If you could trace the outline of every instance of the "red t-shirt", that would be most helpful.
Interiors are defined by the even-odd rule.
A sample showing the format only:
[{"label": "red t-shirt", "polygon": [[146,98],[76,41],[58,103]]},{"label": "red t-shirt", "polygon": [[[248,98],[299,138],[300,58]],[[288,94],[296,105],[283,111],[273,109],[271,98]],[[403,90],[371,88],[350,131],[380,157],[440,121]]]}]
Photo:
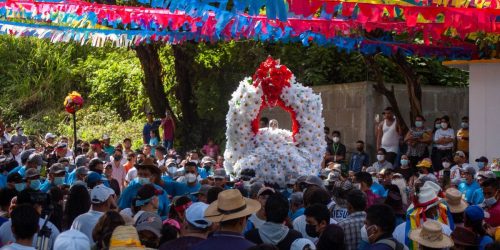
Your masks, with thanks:
[{"label": "red t-shirt", "polygon": [[174,127],[172,119],[168,119],[168,121],[165,117],[162,121],[163,137],[164,140],[173,140],[174,136]]},{"label": "red t-shirt", "polygon": [[485,221],[490,225],[493,227],[497,227],[500,226],[500,201],[497,201],[494,205],[487,210],[487,211],[489,214],[489,218],[485,218]]}]

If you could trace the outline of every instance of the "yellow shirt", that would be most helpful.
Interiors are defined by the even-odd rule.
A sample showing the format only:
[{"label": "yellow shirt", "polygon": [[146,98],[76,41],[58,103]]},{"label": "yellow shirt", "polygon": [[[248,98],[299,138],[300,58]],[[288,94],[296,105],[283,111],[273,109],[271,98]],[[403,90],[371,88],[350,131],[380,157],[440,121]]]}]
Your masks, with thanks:
[{"label": "yellow shirt", "polygon": [[458,151],[469,152],[469,130],[467,129],[459,129],[457,133],[457,149]]}]

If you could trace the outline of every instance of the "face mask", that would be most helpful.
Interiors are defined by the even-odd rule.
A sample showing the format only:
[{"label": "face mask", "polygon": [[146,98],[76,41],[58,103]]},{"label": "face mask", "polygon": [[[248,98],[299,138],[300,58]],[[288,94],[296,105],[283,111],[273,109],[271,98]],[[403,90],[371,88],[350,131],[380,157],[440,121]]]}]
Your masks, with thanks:
[{"label": "face mask", "polygon": [[149,178],[137,177],[136,176],[137,182],[138,183],[141,185],[143,185],[150,184],[150,180]]},{"label": "face mask", "polygon": [[377,160],[379,161],[383,161],[385,157],[383,156],[385,155],[377,155]]},{"label": "face mask", "polygon": [[15,185],[14,185],[16,190],[19,192],[23,191],[26,187],[26,183],[15,183]]},{"label": "face mask", "polygon": [[193,163],[197,164],[200,162],[198,160],[191,160],[191,162],[195,162]]},{"label": "face mask", "polygon": [[486,198],[483,203],[484,206],[486,207],[490,207],[494,205],[497,201],[495,197],[489,197],[491,198]]},{"label": "face mask", "polygon": [[177,167],[173,166],[168,168],[168,173],[172,175],[174,175],[176,173],[177,169]]},{"label": "face mask", "polygon": [[368,235],[366,228],[366,227],[364,224],[360,231],[361,235],[361,240],[365,242],[369,242]]},{"label": "face mask", "polygon": [[479,168],[480,169],[484,168],[485,164],[484,162],[478,162],[477,164]]},{"label": "face mask", "polygon": [[122,159],[122,155],[116,155],[114,156],[113,157],[115,161],[120,161]]},{"label": "face mask", "polygon": [[419,128],[423,126],[423,122],[421,121],[415,121],[415,125],[418,129]]},{"label": "face mask", "polygon": [[406,166],[407,166],[409,161],[405,159],[401,159],[400,161],[401,165]]},{"label": "face mask", "polygon": [[355,183],[354,182],[353,187],[359,190],[361,190],[361,183]]},{"label": "face mask", "polygon": [[441,125],[439,124],[435,124],[435,128],[438,129],[442,128],[441,127]]},{"label": "face mask", "polygon": [[334,143],[338,143],[340,140],[340,138],[338,137],[333,137],[332,139]]},{"label": "face mask", "polygon": [[186,179],[188,183],[192,183],[196,182],[197,177],[196,176],[195,174],[189,173],[185,175]]},{"label": "face mask", "polygon": [[287,188],[287,192],[291,194],[292,192],[293,194],[293,188]]},{"label": "face mask", "polygon": [[450,167],[450,163],[448,162],[443,162],[442,165],[444,168],[449,168]]},{"label": "face mask", "polygon": [[306,229],[305,227],[307,235],[313,238],[317,238],[319,235],[319,234],[316,230],[316,226],[314,225],[306,224]]},{"label": "face mask", "polygon": [[446,129],[448,126],[448,124],[444,122],[442,123],[441,124],[441,128]]},{"label": "face mask", "polygon": [[467,129],[469,126],[470,125],[466,122],[462,122],[461,125],[461,127]]},{"label": "face mask", "polygon": [[55,177],[53,183],[53,184],[57,186],[65,184],[64,183],[65,177]]},{"label": "face mask", "polygon": [[30,185],[29,187],[34,190],[39,190],[41,183],[39,179],[35,180],[31,180]]}]

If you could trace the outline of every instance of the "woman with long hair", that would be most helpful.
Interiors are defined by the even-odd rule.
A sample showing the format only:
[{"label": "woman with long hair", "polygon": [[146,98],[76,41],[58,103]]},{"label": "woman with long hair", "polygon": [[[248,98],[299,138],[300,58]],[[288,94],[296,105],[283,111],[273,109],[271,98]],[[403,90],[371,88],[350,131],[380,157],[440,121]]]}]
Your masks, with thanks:
[{"label": "woman with long hair", "polygon": [[81,185],[74,185],[70,188],[64,208],[63,219],[63,230],[69,230],[73,222],[76,217],[89,211],[91,205],[90,200],[90,196],[89,192],[85,186]]},{"label": "woman with long hair", "polygon": [[125,222],[122,216],[118,212],[114,211],[108,211],[101,216],[96,224],[92,233],[92,237],[95,241],[94,249],[105,250],[109,249],[109,245],[111,237],[115,228],[119,226],[125,225]]}]

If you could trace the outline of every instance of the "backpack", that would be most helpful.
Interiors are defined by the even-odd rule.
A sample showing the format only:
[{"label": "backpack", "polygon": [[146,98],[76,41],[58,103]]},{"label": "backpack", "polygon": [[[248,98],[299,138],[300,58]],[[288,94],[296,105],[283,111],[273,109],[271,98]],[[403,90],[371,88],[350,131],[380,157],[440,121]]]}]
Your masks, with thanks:
[{"label": "backpack", "polygon": [[399,242],[392,238],[388,238],[390,239],[383,239],[376,242],[375,244],[383,244],[387,245],[393,249],[394,250],[404,250],[405,246]]}]

